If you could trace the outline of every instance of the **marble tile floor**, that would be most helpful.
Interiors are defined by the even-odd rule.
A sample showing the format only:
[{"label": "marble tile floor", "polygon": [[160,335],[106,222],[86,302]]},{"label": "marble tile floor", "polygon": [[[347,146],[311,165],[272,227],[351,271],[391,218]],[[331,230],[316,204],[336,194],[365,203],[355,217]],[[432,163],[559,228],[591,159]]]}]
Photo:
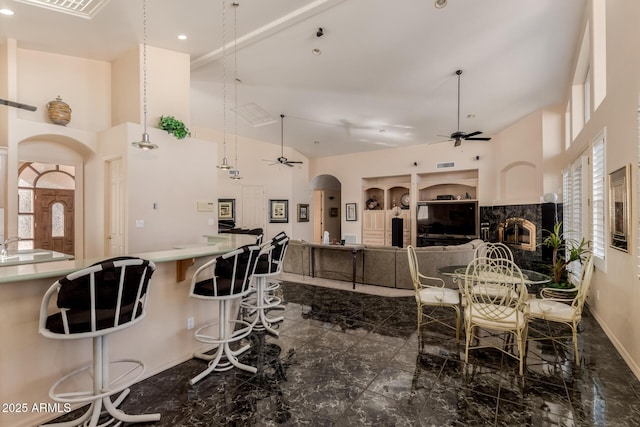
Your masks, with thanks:
[{"label": "marble tile floor", "polygon": [[[255,332],[249,337],[253,347],[240,358],[245,363],[258,367],[257,375],[238,370],[213,374],[191,387],[187,381],[205,368],[205,362],[193,359],[136,384],[121,407],[130,414],[161,412],[160,422],[135,425],[158,426],[454,426],[636,426],[640,424],[640,384],[588,311],[584,314],[580,336],[581,367],[575,366],[573,350],[549,341],[531,342],[527,355],[527,365],[524,377],[518,375],[517,361],[497,351],[477,350],[471,353],[469,363],[464,363],[464,342],[457,343],[451,330],[431,325],[423,331],[423,346],[419,348],[416,330],[416,305],[413,296],[389,297],[351,292],[347,286],[342,290],[288,282],[284,282],[278,291],[284,302],[284,320],[278,326],[280,338]],[[532,326],[543,328],[548,326],[541,322]]]}]

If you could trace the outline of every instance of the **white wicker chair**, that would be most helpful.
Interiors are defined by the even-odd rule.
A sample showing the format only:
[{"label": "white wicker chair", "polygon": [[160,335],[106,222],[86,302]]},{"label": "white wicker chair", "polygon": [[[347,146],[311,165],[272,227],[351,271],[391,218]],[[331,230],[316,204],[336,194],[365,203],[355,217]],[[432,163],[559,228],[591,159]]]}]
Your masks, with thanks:
[{"label": "white wicker chair", "polygon": [[[189,381],[192,385],[214,371],[225,371],[237,367],[255,374],[257,368],[240,363],[237,356],[248,350],[250,346],[246,345],[236,350],[230,349],[230,343],[238,341],[249,335],[252,329],[250,323],[242,320],[237,320],[237,311],[232,313],[231,303],[236,302],[239,311],[241,300],[251,292],[250,282],[257,263],[260,247],[256,245],[242,247],[218,257],[202,265],[193,275],[190,290],[190,297],[217,302],[219,316],[218,321],[205,324],[195,331],[195,336],[197,340],[206,344],[214,344],[216,351],[212,354],[201,352],[195,353],[194,357],[209,361],[208,368]],[[209,332],[217,326],[217,334]]]},{"label": "white wicker chair", "polygon": [[[461,314],[460,309],[460,295],[458,289],[450,289],[445,287],[445,282],[439,278],[429,277],[420,273],[417,257],[413,246],[407,246],[408,262],[411,276],[415,291],[415,295],[417,306],[417,317],[419,342],[422,343],[422,331],[423,319],[427,319],[426,324],[434,323],[438,323],[456,331],[456,340],[459,341],[460,335]],[[452,326],[444,320],[432,315],[424,309],[431,307],[444,307],[451,308],[455,313],[455,326]]]},{"label": "white wicker chair", "polygon": [[[519,373],[523,376],[526,353],[526,340],[528,328],[528,317],[527,292],[520,269],[513,262],[504,259],[476,258],[471,261],[467,267],[465,278],[465,294],[466,304],[464,312],[465,316],[466,341],[465,358],[468,362],[469,350],[490,347],[495,348],[519,360]],[[502,345],[498,345],[494,339],[487,339],[488,344],[482,344],[486,337],[480,334],[480,330],[503,336]],[[515,338],[518,353],[509,350],[512,346],[511,338]]]},{"label": "white wicker chair", "polygon": [[533,299],[529,301],[530,317],[533,319],[541,319],[550,322],[560,323],[568,326],[571,330],[571,335],[559,335],[545,334],[540,331],[535,331],[542,336],[530,337],[529,340],[542,340],[549,339],[562,345],[568,345],[564,342],[568,339],[572,339],[576,364],[580,366],[580,359],[578,349],[578,345],[577,332],[583,310],[584,304],[589,291],[593,270],[593,258],[590,254],[582,267],[581,277],[577,286],[573,288],[565,289],[542,288],[540,299]]},{"label": "white wicker chair", "polygon": [[474,258],[506,259],[512,261],[514,260],[512,252],[508,246],[502,243],[498,242],[494,243],[490,242],[485,242],[476,247],[474,254]]},{"label": "white wicker chair", "polygon": [[[107,260],[95,265],[70,274],[55,282],[49,289],[42,300],[39,323],[39,333],[50,339],[69,340],[91,338],[93,342],[93,363],[64,376],[51,387],[48,395],[55,401],[68,404],[90,404],[88,410],[76,420],[48,425],[63,427],[80,426],[97,426],[103,407],[111,418],[106,424],[119,426],[121,422],[132,423],[158,421],[161,414],[128,415],[117,408],[129,392],[129,387],[138,381],[144,373],[144,365],[141,361],[129,359],[109,361],[108,335],[129,327],[141,321],[146,315],[149,280],[155,269],[153,262],[137,258],[122,257]],[[56,310],[50,315],[50,304],[56,295]],[[92,384],[91,389],[82,389],[83,379]],[[112,367],[119,374],[114,378],[110,377]],[[115,401],[111,401],[111,395],[121,393]]]}]

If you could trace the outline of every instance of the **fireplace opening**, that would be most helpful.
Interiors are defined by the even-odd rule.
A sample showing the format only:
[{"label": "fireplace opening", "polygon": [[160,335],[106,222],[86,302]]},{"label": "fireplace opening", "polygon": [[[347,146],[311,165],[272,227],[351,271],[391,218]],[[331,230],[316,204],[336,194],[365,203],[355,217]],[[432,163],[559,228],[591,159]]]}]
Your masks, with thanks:
[{"label": "fireplace opening", "polygon": [[524,250],[532,251],[536,251],[536,225],[527,219],[512,217],[499,224],[498,233],[498,240],[503,243],[512,247]]}]

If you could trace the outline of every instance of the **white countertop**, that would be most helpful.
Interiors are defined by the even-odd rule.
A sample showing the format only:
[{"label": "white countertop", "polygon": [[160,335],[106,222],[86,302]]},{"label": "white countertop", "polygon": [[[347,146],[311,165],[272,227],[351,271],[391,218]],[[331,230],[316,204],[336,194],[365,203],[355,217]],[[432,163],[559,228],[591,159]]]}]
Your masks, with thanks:
[{"label": "white countertop", "polygon": [[[184,245],[174,249],[140,253],[130,255],[150,260],[156,263],[168,262],[208,256],[213,256],[225,253],[243,245],[255,243],[255,236],[244,234],[228,234],[220,235],[219,241],[213,244],[199,243]],[[0,284],[44,278],[58,278],[91,265],[104,259],[78,259],[16,265],[8,265],[0,268]]]}]

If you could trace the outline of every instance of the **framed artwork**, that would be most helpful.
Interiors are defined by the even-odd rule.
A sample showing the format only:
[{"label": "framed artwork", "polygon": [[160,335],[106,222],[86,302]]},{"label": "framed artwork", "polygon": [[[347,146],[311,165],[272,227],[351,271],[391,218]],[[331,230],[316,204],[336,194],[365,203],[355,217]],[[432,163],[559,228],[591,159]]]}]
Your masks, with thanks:
[{"label": "framed artwork", "polygon": [[218,199],[218,220],[235,220],[235,199]]},{"label": "framed artwork", "polygon": [[356,221],[357,219],[357,204],[355,203],[346,203],[346,221]]},{"label": "framed artwork", "polygon": [[298,204],[297,207],[297,214],[298,222],[308,222],[309,220],[309,214],[308,209],[309,211],[309,205],[307,204]]},{"label": "framed artwork", "polygon": [[610,246],[614,248],[625,252],[629,252],[630,227],[630,217],[629,213],[630,207],[630,178],[631,165],[625,165],[625,166],[609,174],[609,212],[610,234]]},{"label": "framed artwork", "polygon": [[334,207],[331,207],[330,210],[330,217],[337,217],[338,215],[338,208]]},{"label": "framed artwork", "polygon": [[279,200],[269,199],[269,223],[288,223],[288,200]]}]

